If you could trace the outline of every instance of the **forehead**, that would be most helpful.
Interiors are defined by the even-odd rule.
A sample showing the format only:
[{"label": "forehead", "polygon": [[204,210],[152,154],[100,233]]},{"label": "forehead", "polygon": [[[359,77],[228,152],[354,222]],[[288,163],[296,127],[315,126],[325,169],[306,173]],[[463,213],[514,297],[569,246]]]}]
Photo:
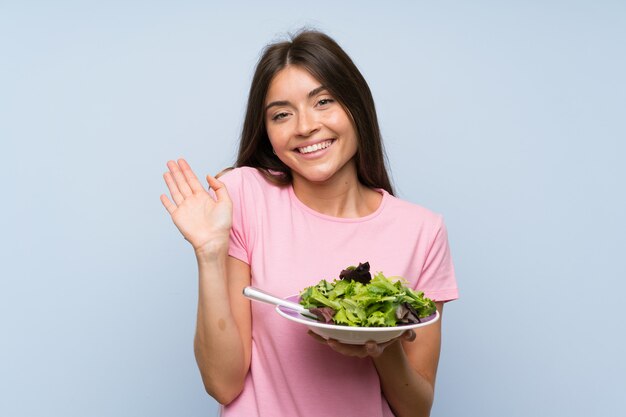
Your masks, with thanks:
[{"label": "forehead", "polygon": [[310,91],[320,86],[321,82],[314,77],[306,70],[300,67],[291,65],[284,68],[276,74],[270,83],[266,97],[266,103],[277,100],[291,100],[302,97],[306,97]]}]

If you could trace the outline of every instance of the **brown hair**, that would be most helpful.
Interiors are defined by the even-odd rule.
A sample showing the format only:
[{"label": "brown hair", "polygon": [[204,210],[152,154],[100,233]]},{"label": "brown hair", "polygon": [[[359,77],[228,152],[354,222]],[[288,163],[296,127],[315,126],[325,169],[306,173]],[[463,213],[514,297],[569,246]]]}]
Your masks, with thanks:
[{"label": "brown hair", "polygon": [[357,152],[355,158],[358,178],[361,183],[372,188],[381,188],[393,195],[393,190],[386,166],[386,160],[372,94],[363,76],[350,58],[332,38],[318,31],[306,30],[300,32],[289,41],[280,42],[268,45],[265,49],[258,63],[252,80],[236,166],[250,166],[261,170],[273,181],[280,184],[289,184],[292,180],[290,169],[274,154],[268,137],[265,122],[264,104],[271,81],[278,72],[289,65],[299,66],[307,71],[328,89],[329,93],[344,106],[354,122],[358,140]]}]

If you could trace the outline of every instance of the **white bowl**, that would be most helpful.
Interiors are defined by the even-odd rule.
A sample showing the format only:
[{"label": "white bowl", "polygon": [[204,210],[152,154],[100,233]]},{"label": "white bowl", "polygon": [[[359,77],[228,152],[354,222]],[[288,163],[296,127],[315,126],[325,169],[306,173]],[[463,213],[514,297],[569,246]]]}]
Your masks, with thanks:
[{"label": "white bowl", "polygon": [[[289,320],[306,325],[310,330],[326,339],[331,338],[346,344],[360,345],[364,344],[368,341],[373,341],[377,343],[383,343],[398,337],[405,331],[429,325],[434,323],[439,319],[439,315],[438,311],[432,315],[422,319],[421,323],[412,324],[390,327],[360,327],[337,325],[322,323],[306,317],[293,310],[276,305],[276,312],[283,317]],[[288,301],[299,302],[299,295],[286,297]]]}]

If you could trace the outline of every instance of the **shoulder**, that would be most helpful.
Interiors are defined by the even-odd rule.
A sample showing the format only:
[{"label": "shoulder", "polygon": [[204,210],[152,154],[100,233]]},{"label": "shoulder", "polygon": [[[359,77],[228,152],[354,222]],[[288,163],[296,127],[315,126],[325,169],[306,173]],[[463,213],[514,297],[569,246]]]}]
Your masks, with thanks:
[{"label": "shoulder", "polygon": [[223,170],[215,176],[221,181],[227,183],[227,182],[234,183],[238,182],[246,178],[253,178],[261,174],[257,169],[250,167],[245,166],[232,168],[234,167],[227,168]]},{"label": "shoulder", "polygon": [[255,168],[245,166],[230,169],[223,171],[219,177],[219,181],[224,183],[231,197],[243,198],[256,200],[265,199],[269,196],[282,191],[284,188],[270,181],[263,172]]},{"label": "shoulder", "polygon": [[224,170],[218,174],[218,179],[224,183],[228,187],[240,187],[246,185],[255,184],[261,187],[266,187],[274,185],[267,179],[266,179],[262,172],[255,168],[244,166],[245,167],[229,168]]},{"label": "shoulder", "polygon": [[397,197],[391,195],[387,195],[388,202],[387,203],[388,212],[394,216],[403,220],[408,223],[418,225],[423,228],[440,229],[443,225],[443,217],[442,215],[423,206]]}]

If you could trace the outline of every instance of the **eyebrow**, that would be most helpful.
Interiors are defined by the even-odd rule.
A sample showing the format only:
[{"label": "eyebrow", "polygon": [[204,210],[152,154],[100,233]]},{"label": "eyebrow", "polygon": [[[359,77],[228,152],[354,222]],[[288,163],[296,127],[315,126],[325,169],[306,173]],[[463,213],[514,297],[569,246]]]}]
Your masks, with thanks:
[{"label": "eyebrow", "polygon": [[[281,100],[277,101],[274,101],[269,103],[265,108],[266,112],[269,108],[276,106],[280,106],[289,105],[290,103],[289,101]],[[310,91],[307,95],[308,98],[311,98],[323,91],[327,89],[324,85],[320,85],[320,86]]]}]

